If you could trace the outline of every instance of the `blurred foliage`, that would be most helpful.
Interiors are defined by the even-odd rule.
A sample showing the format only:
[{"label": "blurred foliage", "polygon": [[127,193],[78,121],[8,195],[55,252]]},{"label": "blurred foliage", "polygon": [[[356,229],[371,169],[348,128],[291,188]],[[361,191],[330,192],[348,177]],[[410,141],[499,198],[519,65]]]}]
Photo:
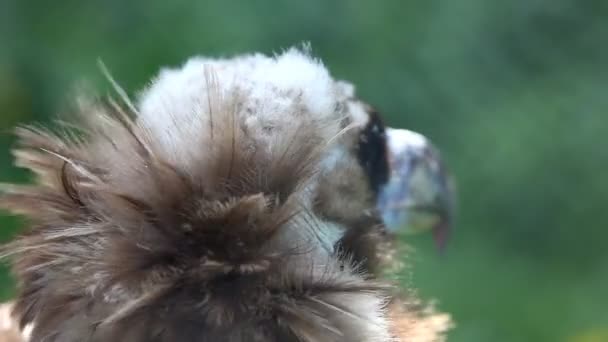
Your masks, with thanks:
[{"label": "blurred foliage", "polygon": [[[85,79],[102,93],[110,90],[95,64],[100,57],[123,86],[135,95],[163,65],[178,65],[194,53],[220,56],[253,51],[272,53],[307,40],[336,76],[356,82],[360,95],[380,109],[392,125],[406,127],[427,135],[439,146],[452,169],[459,187],[459,216],[450,246],[443,258],[437,255],[426,237],[411,239],[416,251],[411,257],[415,267],[409,281],[427,298],[437,298],[440,308],[453,314],[457,324],[449,341],[608,341],[608,237],[606,200],[608,196],[608,149],[603,145],[608,127],[608,2],[604,0],[398,0],[218,1],[51,1],[0,0],[0,151],[0,178],[4,181],[23,181],[26,175],[10,166],[8,129],[18,123],[44,120],[65,109],[73,87]],[[9,239],[19,225],[17,219],[5,217],[2,221],[1,239]],[[12,289],[5,272],[0,277],[0,297],[9,298]]]}]

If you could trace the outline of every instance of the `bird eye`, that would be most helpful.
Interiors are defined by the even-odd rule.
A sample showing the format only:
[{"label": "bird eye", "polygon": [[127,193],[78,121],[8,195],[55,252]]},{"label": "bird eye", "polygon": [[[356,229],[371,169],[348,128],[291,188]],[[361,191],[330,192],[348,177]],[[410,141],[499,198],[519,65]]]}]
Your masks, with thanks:
[{"label": "bird eye", "polygon": [[378,113],[373,110],[370,114],[370,119],[366,126],[359,134],[358,147],[358,152],[357,156],[360,164],[364,170],[374,194],[378,194],[382,186],[388,182],[390,173],[386,137],[386,129]]}]

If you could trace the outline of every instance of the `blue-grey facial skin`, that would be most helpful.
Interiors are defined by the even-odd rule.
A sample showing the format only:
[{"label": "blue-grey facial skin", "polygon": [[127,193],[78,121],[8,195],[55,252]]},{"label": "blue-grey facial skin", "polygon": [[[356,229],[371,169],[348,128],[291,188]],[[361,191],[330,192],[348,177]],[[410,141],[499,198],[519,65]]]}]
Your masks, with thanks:
[{"label": "blue-grey facial skin", "polygon": [[454,193],[449,176],[444,167],[439,155],[433,146],[423,137],[412,132],[401,130],[389,129],[387,133],[389,152],[390,175],[388,182],[380,189],[378,196],[377,207],[389,232],[396,235],[412,234],[421,232],[432,231],[439,249],[443,251],[447,239],[452,218]]}]

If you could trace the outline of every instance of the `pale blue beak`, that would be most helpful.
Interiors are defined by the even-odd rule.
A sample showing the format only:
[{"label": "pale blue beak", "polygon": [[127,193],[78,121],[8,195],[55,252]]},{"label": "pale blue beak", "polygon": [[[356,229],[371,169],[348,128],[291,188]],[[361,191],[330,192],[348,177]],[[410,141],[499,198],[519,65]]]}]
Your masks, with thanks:
[{"label": "pale blue beak", "polygon": [[454,187],[449,174],[446,170],[437,150],[433,146],[424,136],[408,130],[388,128],[386,132],[389,155],[389,162],[391,173],[389,180],[381,189],[378,198],[377,207],[389,232],[396,235],[432,231],[438,247],[443,252],[453,223],[454,199]]}]

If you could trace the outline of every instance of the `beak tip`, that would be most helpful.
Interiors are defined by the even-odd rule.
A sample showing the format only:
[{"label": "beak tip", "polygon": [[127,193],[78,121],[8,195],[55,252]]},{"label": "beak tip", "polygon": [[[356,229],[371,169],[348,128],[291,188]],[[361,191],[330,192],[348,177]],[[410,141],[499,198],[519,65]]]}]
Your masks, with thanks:
[{"label": "beak tip", "polygon": [[433,229],[433,236],[437,250],[442,255],[444,254],[447,247],[447,243],[449,239],[449,224],[444,222],[445,223],[441,223]]}]

